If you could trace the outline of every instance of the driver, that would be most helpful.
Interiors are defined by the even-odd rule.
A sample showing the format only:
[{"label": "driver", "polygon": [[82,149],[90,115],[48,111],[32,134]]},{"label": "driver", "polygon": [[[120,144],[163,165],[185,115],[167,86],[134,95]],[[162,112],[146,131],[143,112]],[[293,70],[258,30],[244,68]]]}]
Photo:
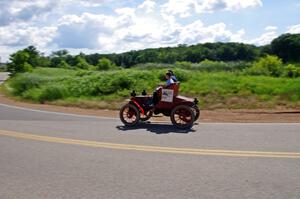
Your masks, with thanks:
[{"label": "driver", "polygon": [[151,107],[155,106],[158,102],[159,100],[158,93],[162,88],[166,88],[172,84],[175,83],[175,82],[172,77],[172,74],[169,70],[165,75],[166,81],[166,85],[160,85],[153,93],[152,101],[150,105],[150,107]]}]

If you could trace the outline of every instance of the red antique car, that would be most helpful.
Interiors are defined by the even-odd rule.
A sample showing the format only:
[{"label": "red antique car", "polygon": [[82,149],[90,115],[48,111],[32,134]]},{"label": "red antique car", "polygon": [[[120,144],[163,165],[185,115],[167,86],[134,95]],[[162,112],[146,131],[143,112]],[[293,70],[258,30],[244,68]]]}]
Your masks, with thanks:
[{"label": "red antique car", "polygon": [[180,83],[174,83],[169,86],[165,88],[160,87],[158,90],[159,102],[153,107],[149,106],[152,99],[152,95],[147,95],[145,91],[143,91],[142,95],[136,95],[135,91],[132,92],[130,101],[121,108],[120,113],[120,118],[124,125],[128,126],[132,126],[136,125],[140,121],[145,121],[151,118],[154,114],[156,115],[161,113],[166,116],[170,116],[172,123],[178,128],[182,129],[186,129],[191,128],[196,120],[198,120],[200,113],[200,111],[197,105],[198,101],[197,98],[193,99],[181,96],[178,95],[179,87]]}]

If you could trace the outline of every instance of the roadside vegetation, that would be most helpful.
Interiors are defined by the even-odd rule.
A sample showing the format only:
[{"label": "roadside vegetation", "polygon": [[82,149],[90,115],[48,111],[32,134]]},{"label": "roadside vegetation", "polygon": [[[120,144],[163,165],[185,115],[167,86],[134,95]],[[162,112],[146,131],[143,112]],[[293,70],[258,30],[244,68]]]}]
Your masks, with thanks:
[{"label": "roadside vegetation", "polygon": [[82,53],[73,57],[65,50],[54,52],[49,56],[45,56],[32,46],[12,54],[10,58],[11,62],[6,66],[13,76],[2,86],[4,91],[10,95],[34,102],[77,106],[93,108],[118,108],[125,98],[129,98],[129,93],[133,90],[140,92],[145,89],[148,93],[152,93],[158,83],[163,82],[166,69],[173,69],[180,82],[180,93],[187,96],[200,98],[200,107],[209,109],[226,108],[272,108],[277,107],[300,108],[300,34],[293,35],[287,34],[274,40],[270,45],[259,47],[244,44],[230,43],[213,43],[190,46],[183,45],[172,48],[149,49],[118,54],[99,55],[101,54],[86,55]]},{"label": "roadside vegetation", "polygon": [[[145,71],[138,69],[128,69],[108,71],[102,71],[74,70],[54,68],[38,68],[30,72],[18,74],[5,83],[5,89],[15,96],[19,96],[24,99],[40,103],[49,103],[87,107],[110,108],[118,108],[120,103],[125,99],[129,97],[129,93],[133,90],[140,92],[144,89],[150,94],[158,83],[163,81],[164,69],[153,69]],[[300,78],[273,77],[261,76],[251,76],[243,74],[228,72],[215,72],[213,73],[180,69],[174,69],[175,73],[180,81],[180,90],[182,94],[192,97],[199,97],[202,108],[274,108],[275,106],[296,107],[300,107]]]}]

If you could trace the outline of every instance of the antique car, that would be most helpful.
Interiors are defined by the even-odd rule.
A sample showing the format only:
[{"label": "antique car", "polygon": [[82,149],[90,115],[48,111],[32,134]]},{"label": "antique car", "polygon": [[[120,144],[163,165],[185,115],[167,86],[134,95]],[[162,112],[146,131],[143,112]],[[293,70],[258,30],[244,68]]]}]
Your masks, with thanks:
[{"label": "antique car", "polygon": [[154,114],[156,115],[161,113],[165,116],[169,116],[171,120],[172,124],[181,129],[188,129],[192,127],[194,123],[198,119],[200,115],[200,111],[197,105],[199,100],[178,95],[179,88],[180,84],[178,82],[172,84],[165,88],[161,87],[157,88],[158,96],[159,98],[158,103],[151,107],[151,103],[153,96],[148,94],[144,90],[141,95],[137,95],[134,90],[131,94],[131,98],[128,103],[123,106],[120,111],[120,118],[124,125],[129,126],[133,126],[137,125],[141,121],[146,121],[150,119]]}]

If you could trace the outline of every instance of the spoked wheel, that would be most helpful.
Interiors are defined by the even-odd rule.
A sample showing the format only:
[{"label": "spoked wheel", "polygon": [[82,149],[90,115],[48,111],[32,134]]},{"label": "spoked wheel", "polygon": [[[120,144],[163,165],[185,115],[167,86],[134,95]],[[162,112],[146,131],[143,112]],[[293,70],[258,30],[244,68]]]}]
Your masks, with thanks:
[{"label": "spoked wheel", "polygon": [[200,114],[200,110],[198,106],[196,105],[195,105],[191,107],[194,113],[195,117],[194,121],[195,120],[196,122],[199,118]]},{"label": "spoked wheel", "polygon": [[174,125],[178,128],[183,129],[188,129],[192,127],[195,119],[195,115],[194,112],[191,107],[184,105],[179,105],[172,110],[171,115],[171,120],[173,124]]},{"label": "spoked wheel", "polygon": [[142,121],[146,121],[150,119],[152,117],[153,113],[150,109],[149,111],[145,112],[144,116],[142,113],[140,116],[140,120]]},{"label": "spoked wheel", "polygon": [[136,125],[139,121],[140,119],[140,115],[139,111],[134,105],[130,104],[127,104],[123,106],[120,111],[120,118],[124,125],[128,126],[132,126]]}]

